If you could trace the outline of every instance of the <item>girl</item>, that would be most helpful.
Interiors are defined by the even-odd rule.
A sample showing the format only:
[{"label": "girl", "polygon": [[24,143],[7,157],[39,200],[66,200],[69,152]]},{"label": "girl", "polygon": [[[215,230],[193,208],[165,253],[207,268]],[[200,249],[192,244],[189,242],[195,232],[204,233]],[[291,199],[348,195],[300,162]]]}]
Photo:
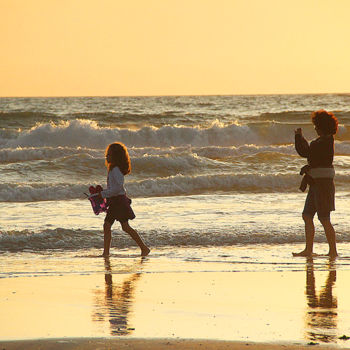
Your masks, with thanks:
[{"label": "girl", "polygon": [[303,136],[301,128],[295,129],[295,148],[299,155],[307,158],[309,164],[302,168],[300,175],[305,174],[300,188],[303,192],[309,184],[309,191],[306,200],[302,216],[305,223],[306,247],[301,253],[293,253],[294,256],[311,256],[313,252],[313,245],[315,230],[313,219],[316,212],[319,220],[324,228],[329,247],[328,255],[332,257],[337,256],[335,232],[330,220],[330,212],[335,210],[335,194],[333,161],[334,153],[334,136],[337,132],[338,124],[337,118],[333,114],[324,110],[320,110],[312,113],[312,121],[315,127],[315,131],[320,136],[309,144]]},{"label": "girl", "polygon": [[132,201],[126,196],[126,192],[124,186],[124,175],[131,173],[131,166],[128,152],[124,144],[120,143],[111,143],[106,149],[105,155],[106,157],[106,166],[108,170],[107,185],[107,189],[101,191],[102,198],[106,198],[109,206],[104,223],[104,247],[103,256],[109,256],[109,253],[111,241],[111,227],[115,220],[119,221],[124,232],[127,232],[136,243],[137,243],[141,250],[141,256],[147,256],[150,251],[136,231],[131,227],[129,225],[128,220],[134,219],[135,215],[130,205]]}]

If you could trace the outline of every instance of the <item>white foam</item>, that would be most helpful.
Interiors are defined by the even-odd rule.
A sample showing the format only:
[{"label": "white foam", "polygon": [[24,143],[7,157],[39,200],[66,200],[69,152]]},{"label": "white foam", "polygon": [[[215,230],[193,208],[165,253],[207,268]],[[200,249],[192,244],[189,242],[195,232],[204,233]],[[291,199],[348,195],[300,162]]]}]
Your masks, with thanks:
[{"label": "white foam", "polygon": [[[298,175],[256,175],[252,174],[242,175],[229,174],[221,175],[206,175],[192,176],[177,174],[179,175],[161,178],[149,179],[127,183],[126,186],[129,194],[133,197],[140,197],[167,196],[183,194],[189,195],[199,193],[227,191],[245,191],[260,192],[292,190],[296,187],[299,179]],[[7,202],[23,202],[83,198],[83,193],[87,191],[88,184],[18,184],[8,184],[4,183],[0,185],[0,201]]]},{"label": "white foam", "polygon": [[[294,145],[275,145],[261,146],[250,144],[251,145],[233,146],[228,147],[222,146],[214,146],[194,147],[188,146],[172,147],[130,147],[129,152],[133,163],[143,164],[148,167],[147,158],[150,162],[149,166],[166,166],[173,167],[172,163],[177,163],[181,168],[186,168],[185,164],[202,165],[206,162],[210,163],[210,159],[222,159],[232,157],[241,157],[245,155],[257,155],[261,153],[270,153],[272,156],[280,154],[297,156]],[[86,155],[96,159],[104,159],[104,149],[94,149],[82,147],[53,147],[49,146],[37,147],[18,147],[12,148],[0,148],[0,163],[23,162],[37,160],[50,160],[75,155]],[[350,155],[350,142],[341,142],[337,141],[335,144],[335,155]],[[157,160],[164,163],[158,165]],[[202,158],[210,158],[205,160]]]},{"label": "white foam", "polygon": [[[245,124],[234,123],[227,125],[215,123],[206,128],[183,126],[144,127],[134,130],[122,128],[115,128],[99,127],[96,122],[85,120],[72,120],[57,124],[53,123],[47,123],[39,124],[27,131],[19,132],[16,138],[1,140],[2,148],[31,147],[78,147],[94,149],[104,149],[110,142],[121,141],[129,147],[152,147],[156,148],[173,147],[208,147],[212,146],[229,147],[240,147],[245,145],[266,146],[279,146],[282,151],[284,145],[294,144],[294,133],[295,125],[272,122]],[[311,126],[307,126],[304,131],[307,139],[316,138]],[[341,126],[339,133],[343,136],[347,134],[346,126]]]},{"label": "white foam", "polygon": [[83,120],[74,120],[60,123],[61,124],[48,123],[40,124],[27,131],[20,133],[18,137],[7,141],[6,148],[23,147],[41,147],[45,146],[52,147],[82,147],[104,149],[110,142],[120,141],[124,143],[129,147],[159,147],[182,146],[188,145],[197,146],[238,146],[247,144],[266,145],[276,143],[283,144],[293,142],[293,126],[273,123],[246,125],[232,124],[227,126],[213,125],[208,128],[176,126],[164,126],[159,128],[153,127],[145,127],[135,130],[116,128],[106,128],[98,127],[95,122]]},{"label": "white foam", "polygon": [[[126,187],[128,194],[132,197],[149,197],[200,194],[200,193],[243,192],[263,193],[276,192],[297,192],[301,181],[301,176],[297,174],[282,173],[270,174],[231,174],[186,175],[178,174],[173,176],[161,177],[136,181],[126,181]],[[84,198],[83,193],[87,191],[89,184],[8,184],[4,183],[0,185],[0,201],[5,202],[16,202],[37,201],[75,199]],[[350,180],[350,176],[346,173],[336,174],[335,179],[337,186],[348,186]]]}]

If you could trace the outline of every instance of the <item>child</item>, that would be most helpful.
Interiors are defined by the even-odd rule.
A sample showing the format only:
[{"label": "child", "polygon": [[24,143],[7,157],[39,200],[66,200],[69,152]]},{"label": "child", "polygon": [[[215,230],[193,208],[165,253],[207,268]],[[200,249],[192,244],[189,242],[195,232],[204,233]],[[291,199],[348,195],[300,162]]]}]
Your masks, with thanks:
[{"label": "child", "polygon": [[147,256],[150,251],[136,231],[131,227],[129,225],[128,220],[134,219],[135,215],[130,205],[132,201],[126,196],[126,192],[124,186],[124,175],[131,173],[131,166],[128,152],[124,144],[120,143],[111,143],[106,150],[106,165],[108,170],[107,185],[107,189],[102,191],[101,192],[101,196],[108,199],[107,200],[109,206],[104,223],[104,247],[103,256],[109,256],[109,253],[111,241],[111,227],[115,220],[119,221],[123,230],[131,236],[141,249],[141,256]]},{"label": "child", "polygon": [[334,199],[335,195],[333,159],[334,155],[334,136],[337,132],[338,124],[337,118],[333,114],[324,110],[320,110],[312,113],[312,121],[319,136],[309,144],[303,136],[301,128],[295,129],[295,148],[299,155],[307,158],[309,164],[302,168],[300,174],[305,174],[300,187],[303,192],[309,184],[309,190],[302,215],[305,225],[306,246],[304,250],[299,253],[293,253],[294,256],[311,256],[313,252],[313,245],[315,230],[313,219],[316,212],[325,232],[329,246],[329,250],[328,255],[336,258],[337,254],[335,232],[330,220],[330,212],[335,210]]}]

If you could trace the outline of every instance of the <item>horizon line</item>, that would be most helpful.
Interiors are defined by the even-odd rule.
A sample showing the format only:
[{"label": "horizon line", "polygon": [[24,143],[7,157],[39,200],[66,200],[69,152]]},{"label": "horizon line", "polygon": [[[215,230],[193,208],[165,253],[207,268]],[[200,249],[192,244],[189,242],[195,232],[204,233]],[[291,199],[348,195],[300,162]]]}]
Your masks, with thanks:
[{"label": "horizon line", "polygon": [[0,96],[0,98],[87,98],[100,97],[111,98],[116,97],[135,98],[140,97],[144,98],[149,97],[207,97],[230,96],[261,96],[284,95],[349,95],[350,91],[348,92],[321,92],[289,93],[265,93],[229,94],[179,94],[151,95],[153,94],[147,95],[87,95],[46,95],[48,96],[42,95],[20,95],[4,96]]}]

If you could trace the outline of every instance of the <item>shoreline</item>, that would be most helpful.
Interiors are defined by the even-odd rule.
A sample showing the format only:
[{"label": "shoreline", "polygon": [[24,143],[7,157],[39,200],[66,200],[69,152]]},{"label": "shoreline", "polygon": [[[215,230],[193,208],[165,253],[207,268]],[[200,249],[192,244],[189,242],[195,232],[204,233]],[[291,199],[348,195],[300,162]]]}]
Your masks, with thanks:
[{"label": "shoreline", "polygon": [[300,350],[315,349],[332,350],[341,348],[344,349],[350,349],[350,347],[335,345],[314,344],[288,343],[257,343],[249,341],[245,342],[241,341],[233,341],[198,339],[172,339],[164,338],[160,339],[126,338],[57,338],[53,339],[14,340],[8,341],[0,341],[0,348],[3,350],[19,350],[23,349],[30,350],[38,350],[42,349],[49,350],[56,350],[60,349],[69,350],[95,350],[99,349],[120,350],[159,350],[168,348],[174,350],[215,350],[219,349],[238,350],[244,349],[259,350]]},{"label": "shoreline", "polygon": [[[79,256],[63,255],[20,258],[14,256],[10,266],[13,271],[22,271],[0,279],[0,349],[105,349],[109,348],[144,349],[145,343],[151,349],[161,349],[165,344],[177,349],[203,347],[210,349],[220,348],[237,349],[248,346],[252,349],[297,349],[310,348],[309,343],[319,343],[321,348],[345,348],[350,345],[350,341],[340,340],[342,335],[350,336],[350,302],[348,295],[350,284],[350,272],[347,260],[331,261],[322,257],[309,261],[290,257],[283,262],[277,255],[278,266],[272,259],[268,264],[274,271],[265,271],[265,264],[261,265],[262,271],[257,271],[253,261],[245,262],[255,270],[236,271],[249,255],[246,249],[237,255],[243,257],[239,260],[218,261],[189,259],[185,260],[162,255],[143,259],[133,254],[114,254],[112,259],[103,259],[94,255]],[[56,271],[53,276],[51,267]]]}]

